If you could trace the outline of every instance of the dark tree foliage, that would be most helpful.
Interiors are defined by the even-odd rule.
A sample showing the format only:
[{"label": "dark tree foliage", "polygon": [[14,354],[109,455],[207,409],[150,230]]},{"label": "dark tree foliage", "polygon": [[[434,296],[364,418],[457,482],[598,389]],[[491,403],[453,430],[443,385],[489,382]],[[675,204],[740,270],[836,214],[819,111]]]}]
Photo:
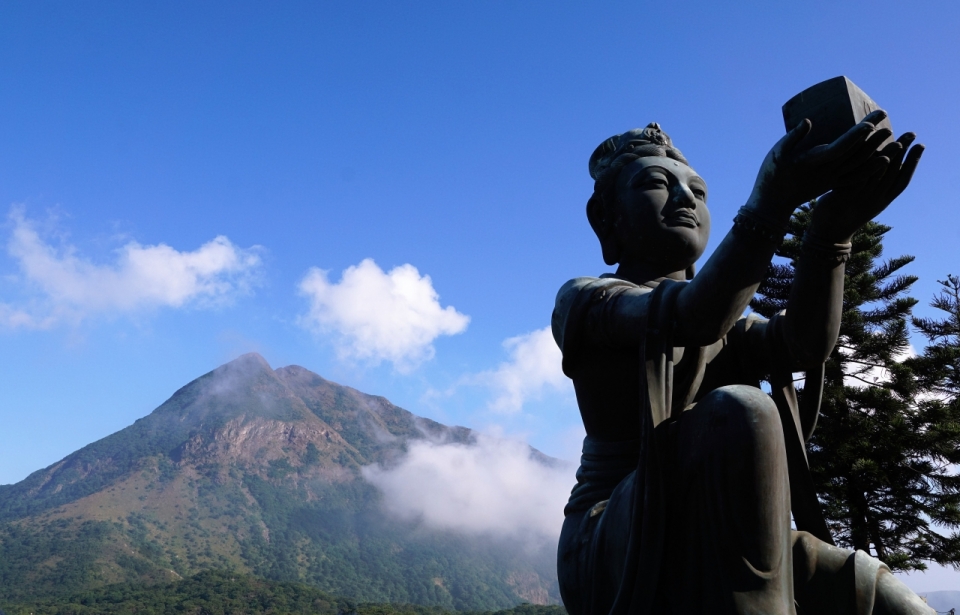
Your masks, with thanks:
[{"label": "dark tree foliage", "polygon": [[[61,597],[4,604],[9,615],[127,615],[133,613],[144,615],[308,615],[451,615],[457,612],[439,607],[408,604],[360,603],[330,594],[305,584],[273,581],[228,570],[208,570],[179,581],[148,586],[139,582],[118,584]],[[562,607],[523,604],[501,611],[460,611],[457,615],[567,615]]]},{"label": "dark tree foliage", "polygon": [[931,305],[947,315],[942,319],[913,318],[913,323],[915,328],[927,338],[928,344],[922,356],[911,359],[920,384],[941,400],[956,403],[960,393],[960,278],[949,274],[946,280],[938,281],[942,288],[940,294],[935,297]]},{"label": "dark tree foliage", "polygon": [[939,464],[934,485],[945,495],[939,514],[930,516],[942,526],[953,530],[952,536],[944,538],[944,553],[952,554],[936,561],[957,566],[960,557],[960,473],[950,473],[950,466],[960,467],[960,278],[949,274],[946,280],[939,281],[943,290],[933,299],[931,306],[945,313],[943,319],[913,318],[914,327],[927,338],[928,344],[921,355],[910,359],[906,363],[913,371],[922,395],[918,395],[917,405],[932,419],[925,435],[935,453],[931,462]]},{"label": "dark tree foliage", "polygon": [[[960,566],[960,536],[941,533],[958,527],[958,478],[949,465],[959,462],[956,406],[930,398],[944,384],[942,373],[928,367],[940,359],[905,360],[909,346],[909,324],[916,300],[906,295],[916,278],[899,272],[914,259],[911,255],[882,260],[882,238],[891,228],[871,221],[853,237],[853,254],[846,266],[844,299],[839,341],[825,367],[825,384],[819,422],[808,448],[810,468],[827,522],[838,544],[874,554],[895,570],[925,570],[925,560]],[[792,219],[789,235],[778,254],[789,262],[773,264],[751,307],[767,318],[786,307],[804,229],[809,224],[811,208],[803,206]],[[940,336],[944,353],[955,352],[957,337]],[[944,330],[938,322],[917,320],[936,335]]]}]

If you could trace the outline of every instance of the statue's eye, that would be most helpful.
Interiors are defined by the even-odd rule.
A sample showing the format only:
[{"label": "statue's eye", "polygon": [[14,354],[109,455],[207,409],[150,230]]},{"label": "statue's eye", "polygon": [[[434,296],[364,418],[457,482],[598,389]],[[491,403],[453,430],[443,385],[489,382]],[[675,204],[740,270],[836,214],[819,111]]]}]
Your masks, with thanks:
[{"label": "statue's eye", "polygon": [[692,191],[696,198],[700,199],[701,200],[705,200],[706,196],[706,192],[702,189],[694,188]]},{"label": "statue's eye", "polygon": [[657,176],[652,176],[647,178],[643,182],[641,186],[647,189],[655,189],[666,188],[669,184],[665,178]]}]

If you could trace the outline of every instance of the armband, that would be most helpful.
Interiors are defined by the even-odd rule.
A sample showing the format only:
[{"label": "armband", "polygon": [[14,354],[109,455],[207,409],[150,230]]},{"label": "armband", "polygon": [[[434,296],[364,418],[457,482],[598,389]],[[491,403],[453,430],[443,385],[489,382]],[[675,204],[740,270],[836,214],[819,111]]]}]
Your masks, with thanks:
[{"label": "armband", "polygon": [[852,245],[850,242],[842,243],[832,243],[824,240],[808,229],[803,236],[801,253],[816,259],[835,265],[839,265],[848,261],[852,253]]},{"label": "armband", "polygon": [[775,246],[779,246],[782,242],[787,230],[785,225],[778,225],[760,216],[756,213],[742,206],[734,220],[734,231],[739,234],[743,233],[753,237],[761,239],[766,242]]}]

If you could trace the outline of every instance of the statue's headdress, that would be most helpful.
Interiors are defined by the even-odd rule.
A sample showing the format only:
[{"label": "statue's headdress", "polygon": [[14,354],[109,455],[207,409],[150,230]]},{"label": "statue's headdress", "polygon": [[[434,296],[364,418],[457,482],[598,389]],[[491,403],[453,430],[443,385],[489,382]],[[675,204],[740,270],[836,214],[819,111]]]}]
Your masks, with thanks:
[{"label": "statue's headdress", "polygon": [[622,167],[641,157],[653,156],[668,157],[688,165],[687,161],[680,151],[674,147],[670,138],[661,128],[659,124],[654,122],[641,129],[634,129],[607,139],[594,151],[589,160],[589,173],[596,183],[597,192],[603,188],[609,180],[613,178]]}]

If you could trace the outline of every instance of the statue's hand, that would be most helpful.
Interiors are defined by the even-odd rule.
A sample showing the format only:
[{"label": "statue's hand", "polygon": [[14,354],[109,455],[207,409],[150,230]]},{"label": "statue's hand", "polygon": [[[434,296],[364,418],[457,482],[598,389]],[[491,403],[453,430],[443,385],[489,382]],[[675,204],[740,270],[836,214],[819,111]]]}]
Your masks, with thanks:
[{"label": "statue's hand", "polygon": [[891,135],[888,129],[877,129],[875,125],[886,117],[886,113],[878,109],[830,144],[816,146],[807,150],[802,147],[802,141],[809,133],[812,123],[806,119],[781,139],[769,152],[762,163],[747,207],[762,217],[785,221],[797,206],[825,193],[835,187],[839,179],[856,173],[868,162],[878,146]]},{"label": "statue's hand", "polygon": [[846,243],[858,229],[878,215],[898,196],[904,191],[911,179],[924,150],[924,145],[911,145],[917,136],[913,133],[906,133],[896,141],[887,145],[873,155],[865,165],[840,178],[833,190],[820,198],[812,213],[811,225],[817,235],[836,243]]}]

